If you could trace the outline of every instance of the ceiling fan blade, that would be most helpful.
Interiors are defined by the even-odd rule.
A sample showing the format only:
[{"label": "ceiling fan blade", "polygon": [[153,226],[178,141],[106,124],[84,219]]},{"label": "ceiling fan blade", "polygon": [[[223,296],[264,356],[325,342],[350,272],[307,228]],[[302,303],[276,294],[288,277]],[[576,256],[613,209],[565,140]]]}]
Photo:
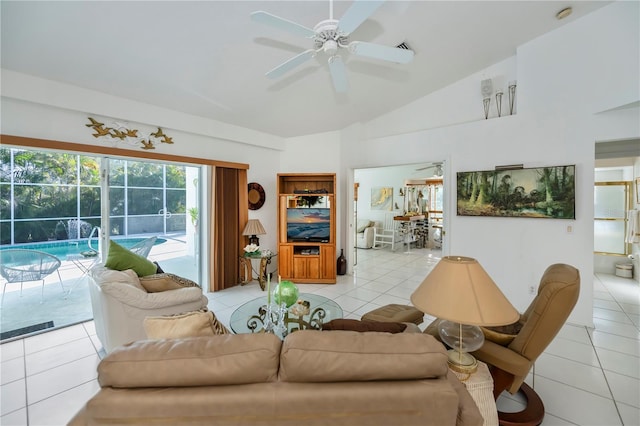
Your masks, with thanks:
[{"label": "ceiling fan blade", "polygon": [[309,49],[295,56],[274,68],[265,74],[266,76],[273,79],[277,78],[283,75],[287,72],[309,60],[315,56],[316,52],[314,49]]},{"label": "ceiling fan blade", "polygon": [[309,38],[314,37],[316,35],[315,31],[296,23],[274,15],[264,11],[255,11],[250,14],[252,20],[264,24],[298,35]]},{"label": "ceiling fan blade", "polygon": [[404,64],[409,63],[413,59],[414,53],[412,50],[390,47],[372,43],[357,41],[349,43],[349,50],[352,54],[393,62]]},{"label": "ceiling fan blade", "polygon": [[334,55],[328,59],[330,73],[333,81],[334,88],[337,93],[343,93],[347,91],[348,87],[348,83],[346,69],[345,65],[340,56]]},{"label": "ceiling fan blade", "polygon": [[351,7],[348,9],[339,21],[338,26],[339,30],[340,30],[347,35],[351,33],[356,29],[380,7],[386,0],[377,0],[373,1],[369,0],[355,0]]}]

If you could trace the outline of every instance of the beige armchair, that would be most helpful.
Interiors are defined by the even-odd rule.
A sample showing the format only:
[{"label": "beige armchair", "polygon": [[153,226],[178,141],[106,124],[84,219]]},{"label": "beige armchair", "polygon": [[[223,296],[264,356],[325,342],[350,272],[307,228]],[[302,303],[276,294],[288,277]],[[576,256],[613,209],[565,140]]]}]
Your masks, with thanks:
[{"label": "beige armchair", "polygon": [[508,345],[495,343],[487,339],[481,348],[472,354],[478,359],[489,364],[494,381],[494,396],[496,400],[504,390],[514,394],[520,390],[527,399],[528,405],[523,411],[515,413],[499,413],[500,425],[524,424],[529,425],[540,425],[544,416],[544,406],[541,399],[533,389],[524,382],[527,375],[538,357],[552,341],[564,324],[576,303],[579,295],[580,279],[579,271],[570,265],[562,264],[554,264],[547,268],[541,279],[537,295],[520,318],[521,329]]},{"label": "beige armchair", "polygon": [[200,287],[186,287],[156,292],[146,292],[134,271],[114,271],[99,264],[91,269],[89,284],[96,333],[107,353],[116,347],[132,341],[146,339],[143,323],[146,316],[157,316],[178,314],[201,309],[207,307],[208,300]]}]

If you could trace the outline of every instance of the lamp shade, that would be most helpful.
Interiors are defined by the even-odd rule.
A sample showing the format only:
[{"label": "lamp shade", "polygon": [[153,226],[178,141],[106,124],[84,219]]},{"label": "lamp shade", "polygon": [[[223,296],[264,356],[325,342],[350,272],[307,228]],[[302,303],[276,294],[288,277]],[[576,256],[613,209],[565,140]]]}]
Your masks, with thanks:
[{"label": "lamp shade", "polygon": [[424,312],[435,317],[459,323],[480,326],[496,326],[514,323],[519,319],[519,313],[511,304],[476,259],[458,256],[448,256],[441,259],[411,296],[411,300],[414,306]]},{"label": "lamp shade", "polygon": [[247,236],[256,235],[262,235],[266,234],[266,232],[264,228],[258,219],[250,219],[247,223],[242,234],[243,235]]}]

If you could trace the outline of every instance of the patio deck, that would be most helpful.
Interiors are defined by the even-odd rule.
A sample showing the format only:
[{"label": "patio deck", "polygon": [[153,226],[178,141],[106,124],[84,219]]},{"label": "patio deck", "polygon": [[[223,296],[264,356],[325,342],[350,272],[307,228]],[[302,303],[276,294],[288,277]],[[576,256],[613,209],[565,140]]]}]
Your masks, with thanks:
[{"label": "patio deck", "polygon": [[[57,274],[46,276],[43,294],[41,281],[24,283],[22,296],[20,296],[20,283],[8,284],[0,310],[0,330],[3,342],[11,340],[13,331],[26,331],[17,336],[23,337],[28,334],[32,334],[89,320],[93,318],[91,303],[88,287],[88,278],[80,267],[89,268],[95,259],[88,258],[80,260],[82,266],[76,265],[72,260],[60,259],[62,264],[59,269],[64,289],[60,285]],[[187,256],[187,244],[183,237],[174,238],[163,236],[167,242],[153,246],[148,258],[159,263],[163,270],[197,281],[197,260],[192,256]],[[44,327],[48,322],[53,322],[52,327]],[[4,286],[5,281],[1,280],[0,286]]]}]

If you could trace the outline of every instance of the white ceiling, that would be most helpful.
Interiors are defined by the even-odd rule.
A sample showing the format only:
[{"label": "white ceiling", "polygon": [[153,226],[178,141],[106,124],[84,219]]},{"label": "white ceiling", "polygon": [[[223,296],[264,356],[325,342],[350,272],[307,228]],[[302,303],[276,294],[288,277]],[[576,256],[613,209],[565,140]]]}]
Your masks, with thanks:
[{"label": "white ceiling", "polygon": [[[345,55],[350,87],[348,93],[338,95],[333,90],[325,56],[321,54],[278,80],[267,80],[264,73],[313,45],[311,41],[249,20],[250,11],[263,10],[311,28],[320,21],[329,18],[329,1],[95,1],[1,1],[1,54],[2,68],[69,84],[286,137],[337,130],[357,122],[364,122],[435,91],[514,54],[518,46],[609,3],[602,1],[387,1],[351,35],[350,39],[394,46],[404,41],[416,52],[413,63],[401,65]],[[341,17],[353,1],[335,1],[334,18]],[[554,14],[570,4],[574,14],[561,21],[557,21]]]}]

